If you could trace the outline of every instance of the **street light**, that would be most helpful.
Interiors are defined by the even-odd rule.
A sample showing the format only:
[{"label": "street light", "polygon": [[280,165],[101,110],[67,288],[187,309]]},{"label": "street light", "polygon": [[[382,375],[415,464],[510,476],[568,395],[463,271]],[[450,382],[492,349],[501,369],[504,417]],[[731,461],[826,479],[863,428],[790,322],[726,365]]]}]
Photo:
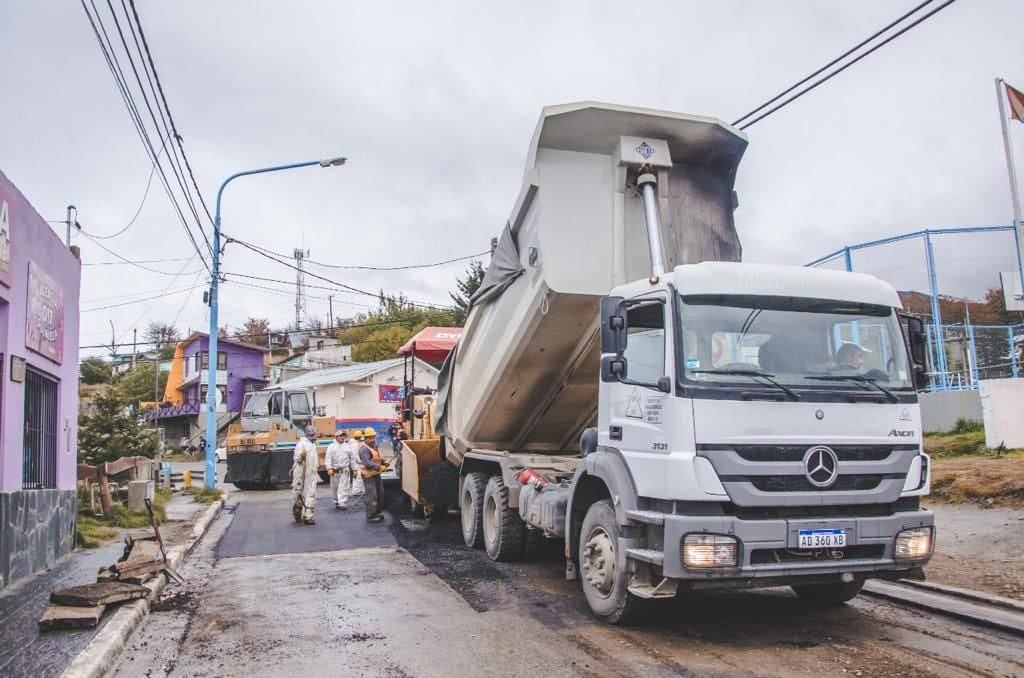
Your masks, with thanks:
[{"label": "street light", "polygon": [[210,490],[216,487],[216,451],[217,429],[216,400],[218,333],[218,298],[220,247],[221,209],[222,195],[227,184],[239,177],[318,165],[325,168],[340,166],[346,163],[344,156],[270,167],[239,172],[230,176],[222,182],[217,193],[213,240],[213,268],[209,295],[210,317],[208,343],[208,366],[207,381],[204,486]]}]

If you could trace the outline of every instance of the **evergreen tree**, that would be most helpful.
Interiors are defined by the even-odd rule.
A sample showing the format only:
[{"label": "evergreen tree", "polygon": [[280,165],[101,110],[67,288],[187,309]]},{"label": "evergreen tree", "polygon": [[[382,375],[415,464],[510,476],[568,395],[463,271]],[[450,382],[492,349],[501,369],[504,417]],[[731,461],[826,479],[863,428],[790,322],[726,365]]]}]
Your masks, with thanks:
[{"label": "evergreen tree", "polygon": [[111,365],[101,357],[93,356],[84,359],[80,365],[80,380],[82,384],[87,385],[105,384],[111,382],[113,378],[113,374]]},{"label": "evergreen tree", "polygon": [[156,454],[158,447],[157,437],[153,429],[145,427],[115,388],[106,393],[99,395],[94,399],[88,415],[83,412],[79,417],[78,444],[79,462],[91,464],[113,461],[124,456],[140,455],[152,458]]},{"label": "evergreen tree", "polygon": [[454,304],[453,313],[455,320],[455,326],[464,326],[469,310],[469,301],[482,282],[485,272],[483,265],[479,260],[475,260],[470,263],[464,277],[456,278],[456,290],[449,293]]}]

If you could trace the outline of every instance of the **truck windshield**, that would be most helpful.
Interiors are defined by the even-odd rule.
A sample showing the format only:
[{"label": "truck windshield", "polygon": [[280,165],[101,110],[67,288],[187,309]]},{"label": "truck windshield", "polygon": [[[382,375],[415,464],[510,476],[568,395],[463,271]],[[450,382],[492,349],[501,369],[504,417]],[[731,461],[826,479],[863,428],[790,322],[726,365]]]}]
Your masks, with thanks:
[{"label": "truck windshield", "polygon": [[308,416],[310,413],[310,408],[307,396],[305,393],[293,393],[289,395],[289,402],[292,416]]},{"label": "truck windshield", "polygon": [[268,405],[270,394],[256,392],[250,397],[245,404],[243,412],[243,416],[255,417],[268,416]]},{"label": "truck windshield", "polygon": [[823,390],[859,390],[893,398],[892,391],[913,391],[906,349],[897,315],[891,307],[840,301],[785,297],[722,295],[685,296],[680,297],[683,344],[683,378],[688,384],[764,386],[766,381],[760,374],[786,386]]}]

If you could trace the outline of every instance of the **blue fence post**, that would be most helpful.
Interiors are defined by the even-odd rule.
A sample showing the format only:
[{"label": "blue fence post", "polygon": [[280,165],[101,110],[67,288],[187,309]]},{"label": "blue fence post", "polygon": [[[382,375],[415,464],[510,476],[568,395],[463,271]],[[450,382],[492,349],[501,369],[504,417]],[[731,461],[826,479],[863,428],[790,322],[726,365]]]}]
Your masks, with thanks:
[{"label": "blue fence post", "polygon": [[851,248],[847,245],[844,249],[844,258],[846,270],[848,272],[853,272],[852,261]]},{"label": "blue fence post", "polygon": [[1011,363],[1012,377],[1017,378],[1018,376],[1018,366],[1014,336],[1014,327],[1012,326],[1007,327]]},{"label": "blue fence post", "polygon": [[[926,335],[928,354],[932,362],[932,366],[934,370],[938,369],[935,362],[935,356],[933,338],[934,326],[926,326]],[[929,380],[934,391],[936,378],[934,374]]]},{"label": "blue fence post", "polygon": [[974,330],[973,324],[968,324],[967,327],[969,346],[969,352],[971,363],[971,368],[972,388],[977,388],[979,379],[979,371],[977,359]]},{"label": "blue fence post", "polygon": [[948,390],[948,374],[941,314],[938,296],[937,276],[930,229],[926,229],[924,233],[926,246],[926,254],[930,293],[931,299],[932,321],[936,331],[936,355],[937,359],[936,366],[939,372],[941,390]]}]

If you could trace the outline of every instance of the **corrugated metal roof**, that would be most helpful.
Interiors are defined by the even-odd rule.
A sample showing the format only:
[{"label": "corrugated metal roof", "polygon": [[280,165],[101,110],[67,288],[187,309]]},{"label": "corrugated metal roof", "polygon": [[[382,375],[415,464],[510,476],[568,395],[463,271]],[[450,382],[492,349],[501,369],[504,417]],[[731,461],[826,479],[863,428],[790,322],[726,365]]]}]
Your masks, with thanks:
[{"label": "corrugated metal roof", "polygon": [[[402,358],[393,359],[369,363],[358,363],[347,366],[315,370],[276,385],[286,389],[292,388],[299,389],[330,384],[348,383],[365,379],[379,372],[395,366],[401,366],[403,362]],[[428,364],[417,359],[417,372],[428,370],[437,375],[437,370]]]}]

